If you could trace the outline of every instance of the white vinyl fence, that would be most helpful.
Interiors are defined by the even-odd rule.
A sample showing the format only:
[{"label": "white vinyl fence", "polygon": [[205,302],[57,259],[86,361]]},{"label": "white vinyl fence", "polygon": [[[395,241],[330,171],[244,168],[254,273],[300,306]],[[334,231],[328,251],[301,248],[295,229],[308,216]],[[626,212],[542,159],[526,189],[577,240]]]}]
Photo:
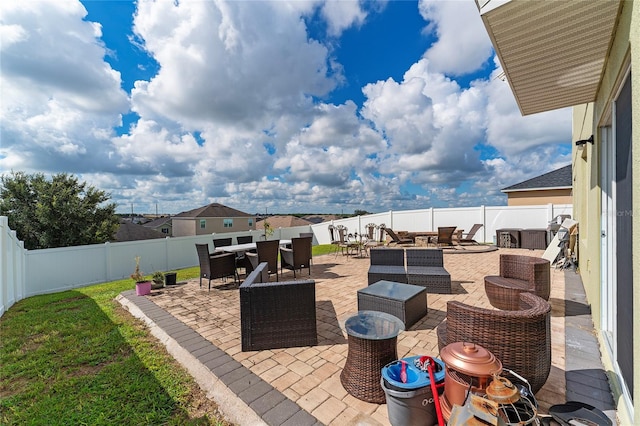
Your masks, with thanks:
[{"label": "white vinyl fence", "polygon": [[[207,235],[100,244],[40,250],[26,250],[14,231],[9,230],[7,217],[0,217],[0,316],[16,302],[24,298],[36,295],[57,292],[128,277],[135,268],[135,256],[141,256],[140,268],[147,275],[157,270],[164,271],[196,266],[198,261],[194,243],[209,243],[211,251],[213,235]],[[549,205],[540,206],[447,208],[386,212],[332,221],[333,225],[344,224],[350,232],[363,233],[368,223],[383,224],[396,231],[434,231],[440,226],[456,226],[467,231],[477,222],[484,225],[476,235],[476,240],[480,242],[495,242],[495,230],[501,228],[545,228],[554,217],[561,214],[572,214],[572,205]],[[314,244],[330,244],[327,222],[316,225],[277,229],[269,239],[290,239],[304,232],[314,232]],[[231,237],[252,234],[255,242],[262,237],[262,230],[225,234]]]}]

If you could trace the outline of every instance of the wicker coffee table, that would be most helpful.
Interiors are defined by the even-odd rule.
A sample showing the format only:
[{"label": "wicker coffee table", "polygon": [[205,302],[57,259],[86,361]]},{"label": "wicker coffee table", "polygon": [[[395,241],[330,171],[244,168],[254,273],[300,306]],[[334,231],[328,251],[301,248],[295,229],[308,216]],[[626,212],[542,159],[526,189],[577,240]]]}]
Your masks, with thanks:
[{"label": "wicker coffee table", "polygon": [[422,318],[427,315],[427,290],[425,287],[382,280],[357,291],[358,305],[358,310],[368,310],[384,312],[399,318],[403,323],[406,330]]},{"label": "wicker coffee table", "polygon": [[340,377],[341,382],[347,392],[360,400],[373,403],[381,404],[386,402],[385,393],[381,385],[381,371],[384,366],[397,359],[397,335],[404,330],[402,322],[394,316],[386,313],[375,311],[361,311],[348,318],[345,323],[348,338],[348,355]]}]

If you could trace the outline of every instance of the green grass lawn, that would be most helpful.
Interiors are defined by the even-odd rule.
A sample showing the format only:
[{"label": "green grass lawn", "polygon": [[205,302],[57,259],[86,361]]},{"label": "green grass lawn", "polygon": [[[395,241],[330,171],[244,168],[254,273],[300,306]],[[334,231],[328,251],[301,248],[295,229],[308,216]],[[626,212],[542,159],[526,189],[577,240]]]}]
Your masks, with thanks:
[{"label": "green grass lawn", "polygon": [[[119,293],[134,287],[131,279],[127,279],[53,294],[31,297],[18,302],[9,309],[0,320],[0,424],[7,425],[27,424],[66,425],[160,424],[179,425],[225,425],[214,403],[207,399],[189,374],[176,362],[147,330],[114,300]],[[184,280],[198,275],[198,267],[179,271],[178,280]]]},{"label": "green grass lawn", "polygon": [[[58,293],[31,297],[17,302],[0,319],[0,425],[44,424],[51,425],[226,425],[215,404],[207,398],[187,372],[168,354],[163,346],[135,319],[113,299],[123,291],[133,289],[134,285],[130,278]],[[199,277],[199,267],[193,267],[178,271],[178,282]],[[330,253],[336,248],[329,245],[313,246],[313,256]]]}]

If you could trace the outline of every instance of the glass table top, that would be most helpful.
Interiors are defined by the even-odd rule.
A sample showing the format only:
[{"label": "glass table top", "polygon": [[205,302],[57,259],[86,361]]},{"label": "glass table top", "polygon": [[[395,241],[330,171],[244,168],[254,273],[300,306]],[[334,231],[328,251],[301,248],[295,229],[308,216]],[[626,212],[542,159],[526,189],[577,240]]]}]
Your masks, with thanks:
[{"label": "glass table top", "polygon": [[426,287],[417,286],[408,284],[404,284],[382,280],[384,281],[379,281],[365,288],[358,290],[358,292],[375,296],[379,296],[397,300],[406,300],[422,292],[426,291]]},{"label": "glass table top", "polygon": [[380,340],[394,338],[402,331],[404,331],[404,325],[401,320],[394,316],[383,312],[363,310],[353,315],[346,320],[345,324],[345,328],[348,334],[355,337],[372,340]]}]

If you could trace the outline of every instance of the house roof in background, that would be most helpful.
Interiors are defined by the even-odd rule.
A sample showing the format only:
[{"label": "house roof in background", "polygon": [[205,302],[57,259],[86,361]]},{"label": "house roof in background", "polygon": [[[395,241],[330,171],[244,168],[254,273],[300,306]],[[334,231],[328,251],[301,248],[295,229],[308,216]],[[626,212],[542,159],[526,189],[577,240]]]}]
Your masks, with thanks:
[{"label": "house roof in background", "polygon": [[561,168],[527,180],[502,189],[501,192],[509,192],[524,191],[539,190],[562,189],[572,188],[572,166],[570,164]]},{"label": "house roof in background", "polygon": [[[301,226],[310,225],[314,223],[295,216],[283,216],[276,215],[264,218],[269,222],[271,228],[283,228]],[[256,223],[256,229],[264,229],[264,219]]]},{"label": "house roof in background", "polygon": [[120,225],[114,236],[114,240],[119,242],[144,240],[151,239],[166,238],[167,235],[153,229],[127,221],[121,220]]},{"label": "house roof in background", "polygon": [[249,217],[254,216],[249,214],[232,208],[218,203],[213,203],[208,205],[195,209],[177,214],[172,218],[213,218],[217,217],[220,218],[243,217]]},{"label": "house roof in background", "polygon": [[314,224],[316,224],[330,221],[339,219],[338,215],[333,214],[330,214],[326,215],[308,215],[303,218]]},{"label": "house roof in background", "polygon": [[151,228],[155,228],[160,227],[168,223],[171,227],[171,216],[163,216],[165,217],[160,217],[150,221],[143,224],[143,226]]}]

